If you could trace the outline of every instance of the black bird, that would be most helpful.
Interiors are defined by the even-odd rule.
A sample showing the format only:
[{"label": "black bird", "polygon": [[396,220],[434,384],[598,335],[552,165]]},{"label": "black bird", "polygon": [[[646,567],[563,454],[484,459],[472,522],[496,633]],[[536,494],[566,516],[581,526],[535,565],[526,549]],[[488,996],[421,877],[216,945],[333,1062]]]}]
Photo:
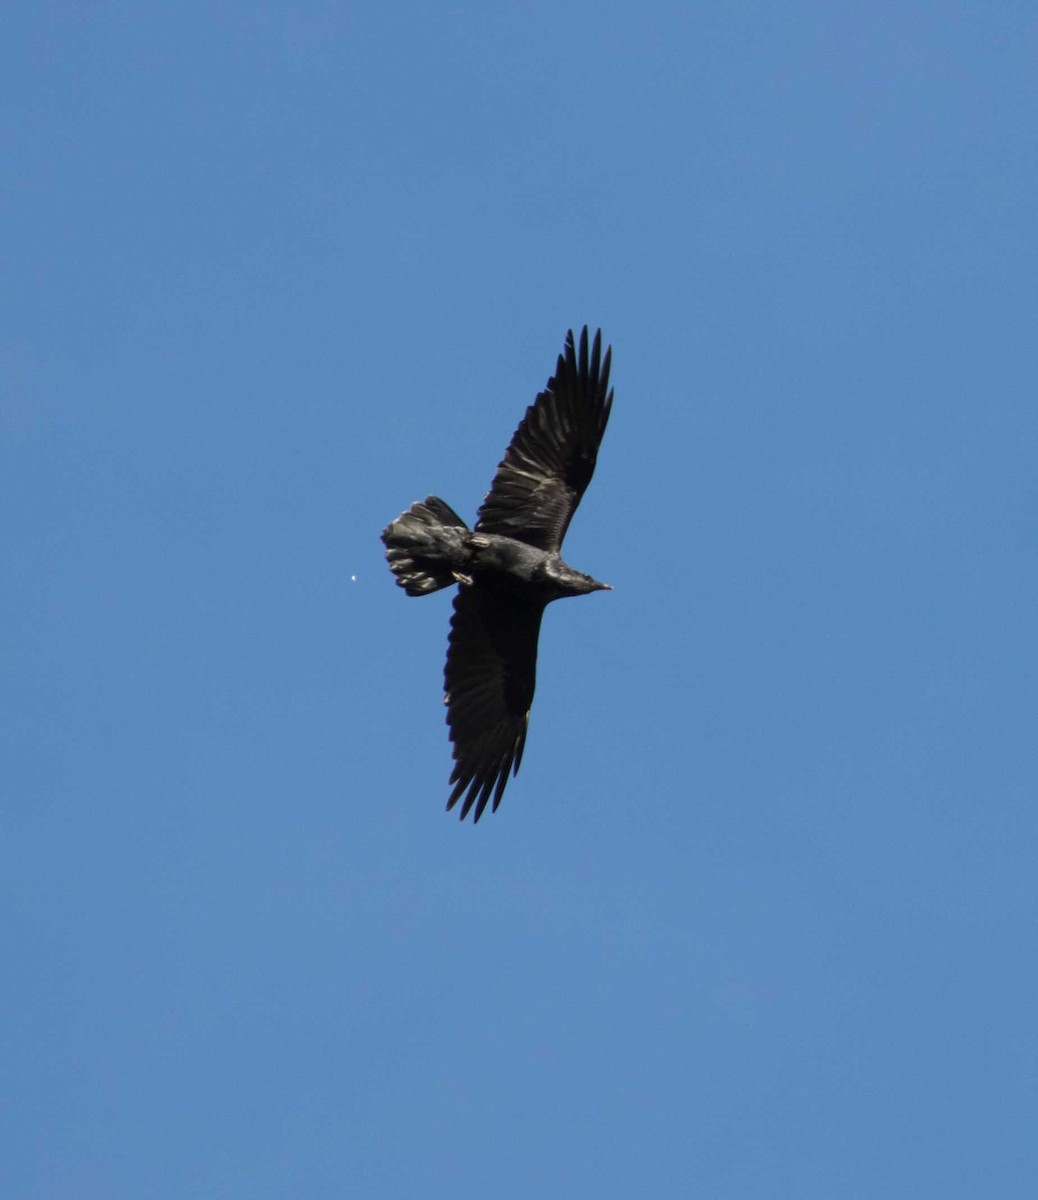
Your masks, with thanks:
[{"label": "black bird", "polygon": [[397,582],[410,595],[423,595],[457,583],[445,671],[445,701],[454,761],[448,810],[463,796],[461,819],[475,806],[474,821],[478,821],[492,794],[496,811],[509,775],[519,772],[535,685],[537,644],[543,610],[552,600],[611,588],[568,566],[560,557],[560,544],[592,475],[614,395],[608,386],[612,347],[601,356],[601,332],[596,332],[589,357],[587,327],[583,328],[578,353],[570,330],[553,376],[525,414],[503,458],[471,530],[446,503],[433,495],[413,505],[382,532],[388,562]]}]

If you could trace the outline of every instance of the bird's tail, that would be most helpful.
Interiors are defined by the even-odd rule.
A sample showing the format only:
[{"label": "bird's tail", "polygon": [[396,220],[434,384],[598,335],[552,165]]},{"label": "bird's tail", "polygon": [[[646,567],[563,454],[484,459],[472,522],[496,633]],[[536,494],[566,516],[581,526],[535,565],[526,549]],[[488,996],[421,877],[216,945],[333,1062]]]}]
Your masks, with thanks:
[{"label": "bird's tail", "polygon": [[386,547],[386,556],[397,583],[413,596],[427,594],[456,583],[468,556],[466,536],[469,532],[467,525],[445,502],[434,496],[428,496],[424,502],[417,502],[382,531],[381,537]]}]

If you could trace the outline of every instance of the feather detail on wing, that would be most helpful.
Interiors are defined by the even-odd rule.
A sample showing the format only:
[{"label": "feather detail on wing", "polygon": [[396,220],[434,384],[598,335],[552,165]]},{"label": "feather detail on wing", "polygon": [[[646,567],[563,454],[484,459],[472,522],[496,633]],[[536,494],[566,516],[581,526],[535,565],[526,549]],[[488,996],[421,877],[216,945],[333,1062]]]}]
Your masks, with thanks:
[{"label": "feather detail on wing", "polygon": [[492,795],[494,811],[498,806],[510,773],[516,774],[521,760],[535,685],[537,645],[543,605],[532,604],[509,588],[481,582],[461,587],[455,597],[445,674],[445,702],[455,765],[449,782],[454,785],[446,807],[449,811],[464,794],[460,816],[462,820],[475,804],[474,820],[478,820]]},{"label": "feather detail on wing", "polygon": [[608,388],[612,347],[601,355],[601,332],[596,332],[589,358],[587,326],[580,335],[579,355],[570,330],[553,377],[526,412],[500,464],[490,490],[480,508],[475,528],[480,531],[508,536],[544,550],[558,551],[573,515],[594,471],[599,447],[609,416],[613,394]]}]

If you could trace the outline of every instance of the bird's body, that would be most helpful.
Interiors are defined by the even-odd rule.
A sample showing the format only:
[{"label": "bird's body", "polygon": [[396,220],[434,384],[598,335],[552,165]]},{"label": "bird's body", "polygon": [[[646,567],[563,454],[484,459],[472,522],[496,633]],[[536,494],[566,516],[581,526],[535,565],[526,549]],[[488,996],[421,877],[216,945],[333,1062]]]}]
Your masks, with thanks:
[{"label": "bird's body", "polygon": [[447,504],[433,495],[415,504],[382,532],[389,563],[399,585],[411,595],[424,595],[458,582],[445,671],[445,700],[455,763],[448,810],[463,796],[462,819],[474,805],[477,822],[491,796],[496,810],[510,773],[518,772],[535,685],[537,642],[543,610],[552,600],[609,588],[566,564],[560,556],[562,539],[593,471],[613,398],[608,386],[611,351],[602,356],[598,333],[589,359],[586,326],[581,335],[579,358],[571,332],[552,379],[527,412],[507,450],[472,531]]}]

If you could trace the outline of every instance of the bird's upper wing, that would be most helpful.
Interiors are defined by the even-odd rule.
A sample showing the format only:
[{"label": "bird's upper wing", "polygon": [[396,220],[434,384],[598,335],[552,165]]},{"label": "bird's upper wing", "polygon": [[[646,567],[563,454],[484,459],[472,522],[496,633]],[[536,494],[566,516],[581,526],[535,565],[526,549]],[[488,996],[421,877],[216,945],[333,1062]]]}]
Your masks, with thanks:
[{"label": "bird's upper wing", "polygon": [[445,672],[445,700],[455,765],[450,779],[453,789],[447,805],[449,811],[465,793],[461,811],[462,820],[474,805],[477,822],[492,794],[494,811],[498,806],[510,772],[518,772],[535,685],[537,642],[544,604],[531,604],[505,585],[483,580],[461,587],[455,597]]},{"label": "bird's upper wing", "polygon": [[528,410],[515,433],[481,507],[475,528],[480,531],[508,536],[544,550],[558,552],[573,514],[593,474],[599,446],[608,421],[613,395],[608,386],[612,347],[601,356],[601,333],[596,331],[589,360],[587,326],[580,336],[579,356],[570,330],[553,376]]}]

